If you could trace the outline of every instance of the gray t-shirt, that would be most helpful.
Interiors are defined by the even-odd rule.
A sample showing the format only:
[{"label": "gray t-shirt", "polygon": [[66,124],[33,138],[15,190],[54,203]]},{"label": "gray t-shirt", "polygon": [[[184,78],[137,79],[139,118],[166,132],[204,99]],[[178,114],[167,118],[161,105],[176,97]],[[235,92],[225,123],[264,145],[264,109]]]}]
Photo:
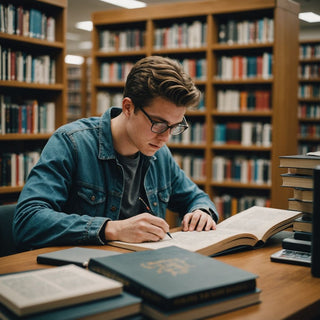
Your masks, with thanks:
[{"label": "gray t-shirt", "polygon": [[140,153],[139,151],[135,157],[128,157],[117,154],[117,158],[123,168],[124,178],[124,191],[121,206],[119,219],[126,219],[130,217],[134,216],[142,212],[141,203],[139,200],[139,196],[141,196],[142,167],[140,164]]}]

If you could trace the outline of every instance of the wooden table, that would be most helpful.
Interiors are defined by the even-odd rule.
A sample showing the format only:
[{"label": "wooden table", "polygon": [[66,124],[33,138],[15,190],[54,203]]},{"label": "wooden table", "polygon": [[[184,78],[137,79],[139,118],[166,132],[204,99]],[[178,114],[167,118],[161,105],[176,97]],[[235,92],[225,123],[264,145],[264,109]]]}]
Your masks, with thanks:
[{"label": "wooden table", "polygon": [[[281,249],[281,237],[276,237],[268,241],[268,242],[263,248],[239,252],[217,257],[218,260],[254,273],[258,275],[257,287],[262,290],[261,297],[261,303],[215,317],[214,319],[241,319],[250,320],[269,319],[273,320],[280,319],[320,319],[320,278],[311,277],[311,272],[309,267],[300,266],[271,262],[270,255]],[[37,264],[36,259],[37,255],[41,253],[64,249],[69,247],[50,247],[21,253],[5,257],[0,258],[0,274],[42,268],[47,268],[50,266]],[[104,249],[122,252],[128,252],[127,250],[106,246],[101,247],[91,246],[89,248],[95,248]]]}]

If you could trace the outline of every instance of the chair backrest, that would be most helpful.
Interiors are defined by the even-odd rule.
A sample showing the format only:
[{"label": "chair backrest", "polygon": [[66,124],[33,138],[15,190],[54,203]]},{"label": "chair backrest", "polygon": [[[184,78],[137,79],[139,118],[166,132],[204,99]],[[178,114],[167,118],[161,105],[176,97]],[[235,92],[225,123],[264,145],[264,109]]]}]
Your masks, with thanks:
[{"label": "chair backrest", "polygon": [[16,204],[9,204],[7,205],[0,205],[0,256],[4,256],[12,254],[17,253],[17,251],[14,243],[12,231],[12,225]]}]

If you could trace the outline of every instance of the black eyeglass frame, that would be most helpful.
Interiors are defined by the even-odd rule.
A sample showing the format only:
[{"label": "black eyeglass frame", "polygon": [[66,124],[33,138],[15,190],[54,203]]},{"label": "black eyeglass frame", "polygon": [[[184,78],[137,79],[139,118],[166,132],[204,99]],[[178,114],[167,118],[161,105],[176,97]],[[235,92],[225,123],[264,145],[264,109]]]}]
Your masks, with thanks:
[{"label": "black eyeglass frame", "polygon": [[[161,134],[165,132],[170,129],[170,134],[173,135],[177,135],[181,134],[189,128],[189,126],[184,116],[182,122],[170,126],[165,122],[161,121],[157,121],[153,120],[143,108],[139,108],[145,115],[148,118],[152,125],[151,126],[151,131],[155,133]],[[165,127],[164,128],[159,130],[155,129],[155,126],[160,125],[159,124]],[[173,131],[176,130],[177,130],[177,132]]]}]

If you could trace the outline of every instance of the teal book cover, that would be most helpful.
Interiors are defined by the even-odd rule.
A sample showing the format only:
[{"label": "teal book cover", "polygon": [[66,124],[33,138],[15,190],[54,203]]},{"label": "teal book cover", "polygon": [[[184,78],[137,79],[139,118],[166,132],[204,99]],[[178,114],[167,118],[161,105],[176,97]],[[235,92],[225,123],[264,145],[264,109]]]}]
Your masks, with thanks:
[{"label": "teal book cover", "polygon": [[17,320],[21,319],[26,320],[65,320],[92,319],[118,319],[139,314],[141,310],[141,298],[135,296],[125,292],[120,295],[78,304],[70,306],[42,312],[27,316],[21,317],[18,316],[1,304],[0,305],[0,320]]},{"label": "teal book cover", "polygon": [[173,246],[160,249],[144,251],[123,254],[110,257],[94,258],[89,260],[89,270],[99,273],[122,282],[124,285],[124,289],[143,298],[148,302],[160,306],[166,310],[170,310],[188,305],[236,294],[255,290],[257,275],[224,263],[215,259],[206,256]]}]

